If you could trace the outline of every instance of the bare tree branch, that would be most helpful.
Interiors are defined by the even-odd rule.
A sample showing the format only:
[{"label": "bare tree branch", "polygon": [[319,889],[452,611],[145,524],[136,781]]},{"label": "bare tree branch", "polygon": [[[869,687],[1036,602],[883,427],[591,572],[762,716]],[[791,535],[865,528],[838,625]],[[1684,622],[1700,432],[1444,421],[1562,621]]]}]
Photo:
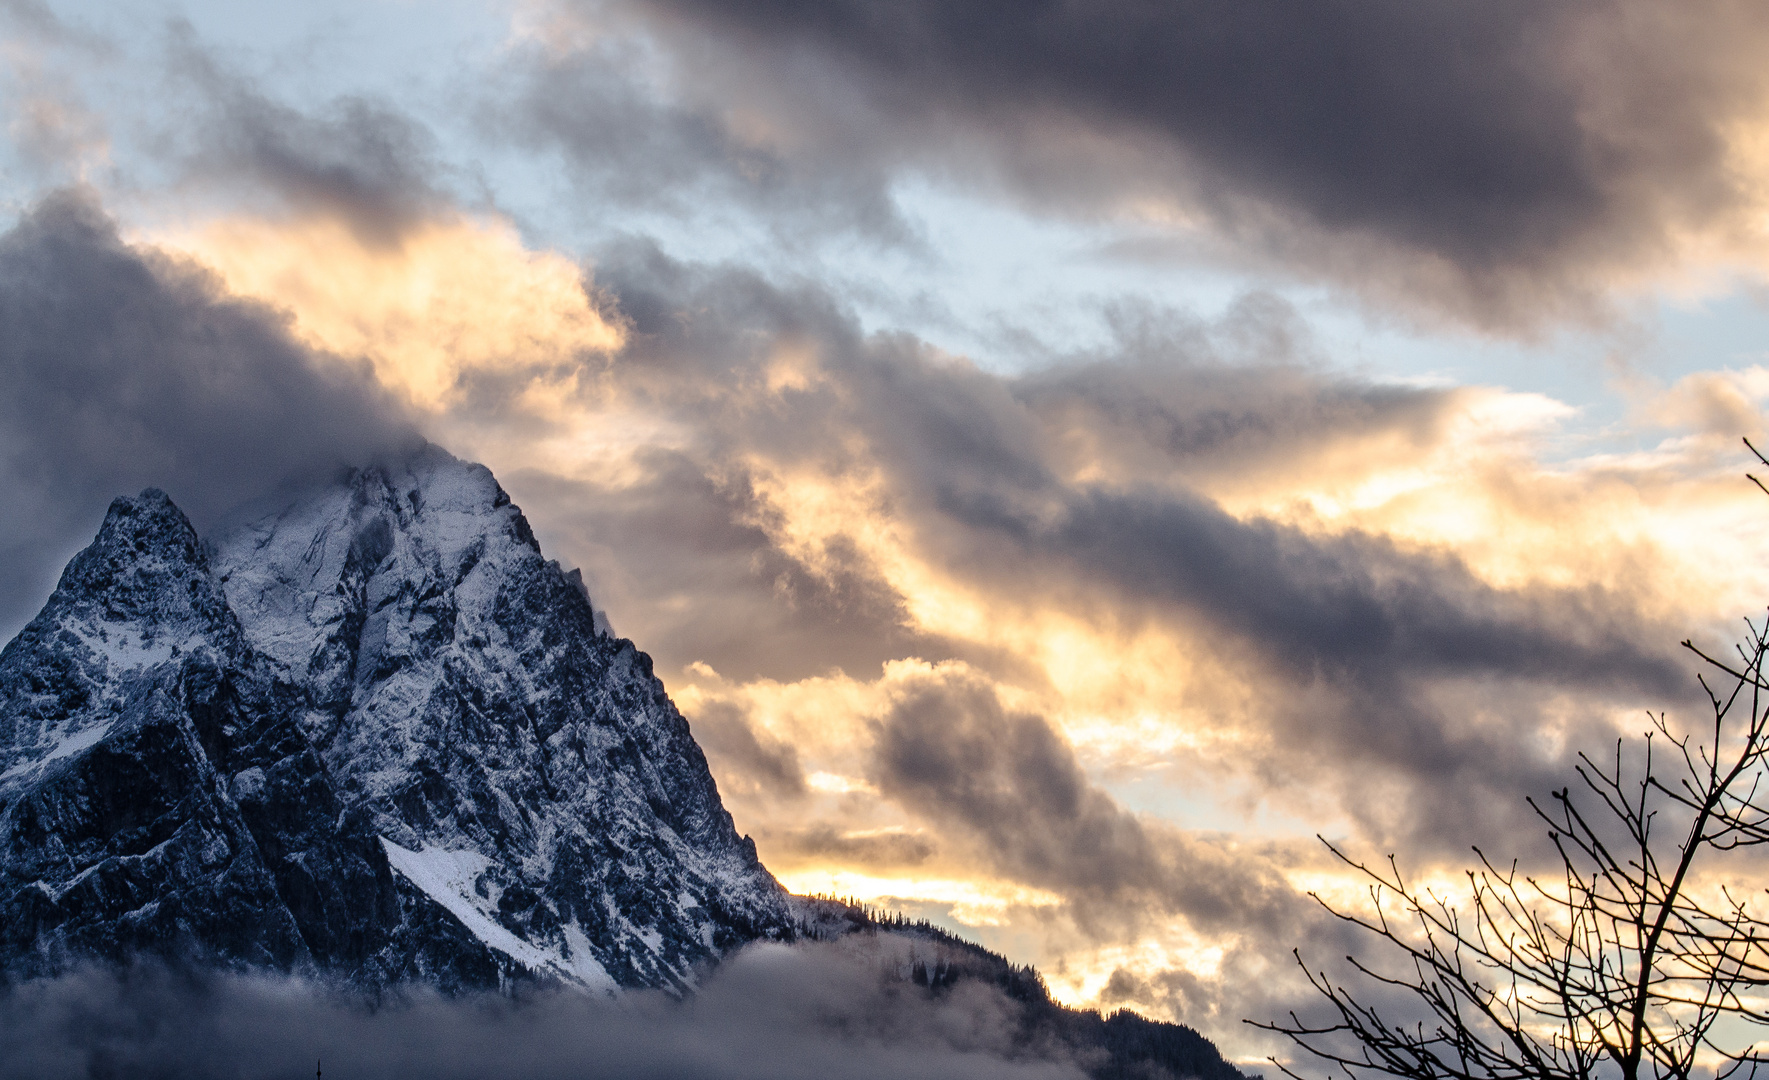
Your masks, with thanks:
[{"label": "bare tree branch", "polygon": [[[1661,712],[1631,751],[1621,740],[1602,763],[1582,752],[1574,769],[1578,783],[1553,792],[1547,805],[1528,800],[1561,861],[1552,877],[1529,877],[1475,849],[1477,865],[1466,873],[1467,895],[1456,899],[1411,886],[1393,856],[1374,868],[1321,838],[1333,857],[1368,883],[1372,903],[1367,910],[1344,910],[1313,896],[1335,918],[1366,933],[1377,945],[1373,959],[1347,956],[1347,979],[1297,960],[1331,1020],[1248,1022],[1287,1037],[1299,1048],[1352,1080],[1381,1076],[1422,1080],[1679,1080],[1710,1074],[1717,1080],[1753,1080],[1760,1058],[1752,1036],[1769,1033],[1769,923],[1763,919],[1761,889],[1740,883],[1741,852],[1769,842],[1769,681],[1765,680],[1769,625],[1748,621],[1734,658],[1715,657],[1687,640],[1682,644],[1708,668],[1699,678],[1712,706],[1712,722],[1702,738],[1674,732]],[[1423,1019],[1391,1020],[1384,1007]],[[1272,1059],[1283,1074],[1303,1080],[1288,1064]],[[1746,440],[1750,452],[1767,467],[1769,460]]]}]

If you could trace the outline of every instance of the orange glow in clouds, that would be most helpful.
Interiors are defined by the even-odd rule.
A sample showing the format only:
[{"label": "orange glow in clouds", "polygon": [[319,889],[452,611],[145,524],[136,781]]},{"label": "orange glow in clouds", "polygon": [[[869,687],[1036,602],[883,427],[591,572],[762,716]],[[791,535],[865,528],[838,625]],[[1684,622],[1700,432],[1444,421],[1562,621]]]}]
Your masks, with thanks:
[{"label": "orange glow in clouds", "polygon": [[389,250],[367,248],[341,223],[324,219],[281,224],[241,218],[213,222],[187,232],[151,237],[157,244],[187,253],[216,270],[232,292],[266,301],[292,314],[296,334],[317,348],[372,361],[381,380],[424,409],[442,408],[457,393],[462,377],[471,373],[525,370],[572,363],[585,354],[607,354],[622,347],[625,331],[598,309],[585,289],[585,272],[578,264],[556,252],[528,250],[508,223],[463,218],[421,224]]}]

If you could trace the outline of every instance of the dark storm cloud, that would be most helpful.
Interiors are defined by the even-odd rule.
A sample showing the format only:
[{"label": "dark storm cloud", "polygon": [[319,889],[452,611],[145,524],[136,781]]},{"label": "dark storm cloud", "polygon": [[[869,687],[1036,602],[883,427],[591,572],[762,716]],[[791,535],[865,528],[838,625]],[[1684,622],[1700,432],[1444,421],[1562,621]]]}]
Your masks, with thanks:
[{"label": "dark storm cloud", "polygon": [[697,711],[693,721],[694,739],[717,765],[725,782],[727,795],[732,793],[731,780],[746,781],[768,791],[789,796],[803,795],[807,791],[805,778],[796,749],[790,744],[756,731],[741,710],[727,703],[713,701]]},{"label": "dark storm cloud", "polygon": [[[866,676],[913,645],[900,598],[867,562],[839,542],[827,546],[817,570],[776,544],[762,525],[774,511],[758,499],[742,469],[732,463],[660,449],[643,452],[635,463],[641,475],[607,483],[560,477],[533,470],[517,470],[501,478],[519,501],[548,507],[542,542],[568,550],[592,578],[597,604],[606,605],[618,627],[641,615],[647,624],[643,645],[681,664],[702,660],[728,678],[747,679],[759,674],[788,681],[842,670]],[[790,776],[781,769],[764,768],[761,776]]]},{"label": "dark storm cloud", "polygon": [[212,276],[120,240],[113,222],[84,194],[69,191],[44,200],[0,238],[0,478],[0,622],[9,634],[40,606],[64,560],[89,538],[110,498],[151,485],[167,489],[200,524],[242,501],[373,458],[416,438],[366,372],[312,353],[292,341],[280,316],[259,305],[226,298]]},{"label": "dark storm cloud", "polygon": [[1198,930],[1253,929],[1269,938],[1288,938],[1296,914],[1294,893],[1259,861],[1230,858],[1169,828],[1160,830],[1127,811],[1088,779],[1067,740],[1042,717],[1004,710],[992,685],[976,676],[962,674],[925,677],[916,681],[877,724],[869,776],[882,792],[917,814],[975,841],[1005,877],[1062,894],[1082,924],[1133,922],[1140,913],[1181,914]]},{"label": "dark storm cloud", "polygon": [[817,825],[809,828],[775,833],[770,837],[772,847],[778,847],[793,855],[834,860],[845,866],[857,866],[875,870],[899,870],[922,865],[940,849],[933,839],[922,833],[896,832],[845,834],[828,825]]},{"label": "dark storm cloud", "polygon": [[194,92],[202,122],[179,137],[193,141],[187,150],[191,177],[203,186],[224,182],[236,196],[240,187],[277,196],[286,208],[334,217],[345,222],[362,241],[375,246],[392,243],[413,226],[451,208],[451,200],[435,185],[444,171],[434,155],[434,136],[414,119],[385,103],[362,97],[340,97],[316,113],[305,112],[273,99],[205,48],[188,26],[177,26],[173,35],[172,62],[179,79]]},{"label": "dark storm cloud", "polygon": [[[1166,494],[1086,491],[1066,495],[1060,512],[1036,519],[999,498],[966,492],[943,499],[942,509],[989,539],[961,565],[979,578],[1008,565],[1049,580],[1087,581],[1111,590],[1121,619],[1140,609],[1156,619],[1173,612],[1200,629],[1260,700],[1257,720],[1280,748],[1265,779],[1275,785],[1307,768],[1315,782],[1344,787],[1347,807],[1375,834],[1455,852],[1485,837],[1509,836],[1530,817],[1521,799],[1564,782],[1572,763],[1537,740],[1547,702],[1570,696],[1577,701],[1568,733],[1573,749],[1599,746],[1610,737],[1607,710],[1696,705],[1694,680],[1675,648],[1679,630],[1641,616],[1626,598],[1591,590],[1496,589],[1478,580],[1453,556],[1402,550],[1386,539],[1355,532],[1325,539],[1259,520],[1240,521],[1208,502]],[[1380,797],[1372,776],[1402,777],[1412,792],[1396,801]]]},{"label": "dark storm cloud", "polygon": [[735,206],[759,213],[780,240],[806,233],[853,232],[893,245],[917,246],[920,237],[895,206],[884,177],[869,168],[854,168],[839,156],[809,158],[787,154],[761,136],[747,136],[719,109],[666,99],[636,70],[636,57],[611,42],[585,51],[561,52],[540,48],[515,54],[500,89],[482,105],[479,127],[483,136],[495,143],[560,154],[581,197],[605,212],[608,206],[664,211],[691,219],[703,212],[727,216]]},{"label": "dark storm cloud", "polygon": [[1485,585],[1452,556],[1402,550],[1386,538],[1356,532],[1326,539],[1260,520],[1241,521],[1206,501],[1165,492],[1123,493],[1085,489],[1072,493],[1054,525],[1018,512],[1008,500],[950,492],[940,502],[946,513],[985,534],[1002,538],[1033,558],[1051,557],[1067,563],[1072,574],[1112,584],[1127,604],[1137,599],[1195,610],[1216,630],[1236,635],[1295,678],[1345,679],[1389,687],[1409,677],[1434,678],[1500,671],[1513,678],[1593,687],[1617,683],[1660,700],[1685,693],[1686,671],[1666,650],[1641,647],[1639,617],[1624,603],[1595,591],[1536,589],[1508,592]]},{"label": "dark storm cloud", "polygon": [[755,947],[722,964],[687,1003],[636,991],[613,1003],[574,993],[544,994],[524,1002],[495,997],[444,999],[422,990],[369,1007],[350,996],[297,980],[266,976],[174,975],[143,968],[120,977],[93,971],[0,991],[0,1077],[39,1080],[97,1077],[296,1078],[313,1075],[316,1058],[332,1080],[463,1080],[496,1077],[524,1080],[809,1078],[841,1080],[900,1076],[1055,1080],[1083,1075],[1060,1053],[1015,1044],[1017,1006],[993,988],[970,982],[939,998],[909,983],[906,945],[880,937],[866,943]]},{"label": "dark storm cloud", "polygon": [[1154,199],[1213,221],[1232,247],[1391,289],[1446,292],[1437,299],[1488,323],[1527,317],[1593,287],[1588,275],[1655,256],[1682,227],[1724,226],[1748,194],[1726,159],[1727,125],[1755,114],[1764,84],[1756,59],[1769,39],[1769,12],[1724,0],[1669,6],[1637,0],[1583,0],[1573,3],[1348,0],[1302,5],[1214,0],[1011,3],[1001,0],[632,0],[706,89],[704,100],[759,113],[786,132],[775,141],[800,156],[872,162],[882,172],[921,167],[944,176],[987,168],[1030,199],[1087,214]]},{"label": "dark storm cloud", "polygon": [[1043,717],[1004,709],[992,685],[974,674],[943,672],[919,677],[875,725],[869,775],[884,793],[939,831],[946,846],[973,849],[992,873],[1062,896],[1062,914],[1083,937],[1098,941],[1125,940],[1178,919],[1225,948],[1214,976],[1176,968],[1140,976],[1117,971],[1100,993],[1101,1005],[1154,1004],[1241,1055],[1264,1048],[1238,1027],[1242,1017],[1271,1017],[1314,1004],[1289,952],[1299,946],[1310,956],[1340,956],[1368,945],[1288,883],[1278,870],[1298,854],[1191,832],[1128,812],[1087,776],[1069,743]]},{"label": "dark storm cloud", "polygon": [[[1423,450],[1437,443],[1457,393],[1406,386],[1371,384],[1326,374],[1329,366],[1319,361],[1307,327],[1290,304],[1270,294],[1252,293],[1233,303],[1221,318],[1210,322],[1140,305],[1115,304],[1105,312],[1115,339],[1094,356],[1072,357],[1014,379],[1014,395],[1049,429],[1087,431],[1090,449],[1122,476],[1158,483],[1178,472],[1193,479],[1256,471],[1280,475],[1306,471],[1324,447],[1375,437]],[[1183,370],[1174,370],[1175,358],[1185,358]]]}]

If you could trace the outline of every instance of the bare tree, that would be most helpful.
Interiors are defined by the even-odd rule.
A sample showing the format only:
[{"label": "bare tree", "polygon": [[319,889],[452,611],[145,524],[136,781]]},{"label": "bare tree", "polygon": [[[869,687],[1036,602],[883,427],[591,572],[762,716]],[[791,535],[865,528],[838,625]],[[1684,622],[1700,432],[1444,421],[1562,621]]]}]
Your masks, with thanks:
[{"label": "bare tree", "polygon": [[1678,733],[1658,714],[1643,738],[1599,759],[1580,754],[1576,784],[1529,805],[1547,827],[1561,865],[1540,875],[1496,863],[1480,850],[1459,898],[1410,884],[1393,857],[1372,867],[1324,840],[1332,853],[1367,882],[1372,905],[1345,911],[1315,896],[1333,916],[1374,936],[1380,959],[1348,957],[1350,981],[1298,962],[1327,1005],[1327,1022],[1310,1024],[1299,1018],[1253,1025],[1289,1037],[1303,1050],[1354,1080],[1384,1076],[1423,1080],[1677,1080],[1712,1071],[1720,1078],[1753,1074],[1760,1061],[1752,1044],[1769,1023],[1769,924],[1762,921],[1757,891],[1736,885],[1750,848],[1769,842],[1769,688],[1764,669],[1769,627],[1746,622],[1747,634],[1732,657],[1714,656],[1683,642],[1706,666],[1700,680],[1712,704],[1712,725],[1698,737]]}]

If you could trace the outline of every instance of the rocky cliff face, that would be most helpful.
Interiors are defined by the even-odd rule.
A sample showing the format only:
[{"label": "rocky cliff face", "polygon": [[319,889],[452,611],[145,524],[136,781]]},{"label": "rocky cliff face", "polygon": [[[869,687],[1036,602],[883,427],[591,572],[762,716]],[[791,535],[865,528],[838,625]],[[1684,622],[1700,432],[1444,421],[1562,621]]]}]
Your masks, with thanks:
[{"label": "rocky cliff face", "polygon": [[0,967],[16,976],[54,971],[86,956],[117,959],[143,951],[338,975],[371,986],[418,978],[448,987],[488,986],[527,976],[595,987],[691,985],[694,965],[737,943],[789,931],[785,896],[724,812],[702,755],[642,653],[600,631],[580,580],[544,559],[525,521],[486,470],[431,449],[401,466],[366,470],[268,517],[226,529],[205,545],[162,492],[115,501],[94,544],[74,559],[44,610],[0,655]]}]

